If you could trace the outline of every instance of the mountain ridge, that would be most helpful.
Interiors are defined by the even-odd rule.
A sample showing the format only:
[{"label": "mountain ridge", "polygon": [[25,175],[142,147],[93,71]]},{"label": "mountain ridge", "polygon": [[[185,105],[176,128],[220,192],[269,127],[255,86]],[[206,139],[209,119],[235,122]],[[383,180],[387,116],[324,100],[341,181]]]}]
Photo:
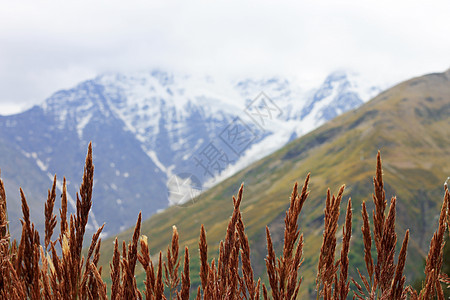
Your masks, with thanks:
[{"label": "mountain ridge", "polygon": [[[92,140],[96,164],[96,180],[94,189],[98,199],[98,206],[93,209],[91,229],[104,222],[108,224],[104,234],[115,233],[132,225],[132,217],[141,209],[145,218],[171,204],[177,204],[187,201],[185,192],[178,192],[176,183],[188,180],[196,182],[194,194],[209,188],[255,160],[277,149],[297,136],[301,135],[350,107],[337,103],[360,97],[351,105],[359,105],[367,95],[359,96],[358,76],[339,77],[332,87],[332,96],[317,97],[309,102],[313,110],[301,120],[300,109],[309,99],[286,79],[274,78],[262,80],[249,79],[223,84],[214,80],[174,74],[158,71],[128,74],[110,73],[81,83],[73,88],[56,92],[42,104],[20,114],[0,118],[0,144],[4,145],[0,157],[0,165],[6,178],[14,178],[5,182],[12,208],[11,216],[20,216],[20,200],[16,192],[20,184],[30,199],[30,205],[37,211],[43,210],[43,201],[33,196],[45,194],[51,183],[54,174],[67,176],[69,194],[75,197],[78,179],[82,177],[78,163],[83,160],[85,146]],[[246,129],[244,138],[250,141],[240,145],[229,140],[234,128]],[[219,160],[207,165],[207,151],[220,151]],[[11,162],[21,159],[25,169],[18,169]],[[255,99],[263,89],[270,97]],[[35,219],[36,226],[42,228],[43,219]],[[327,80],[328,84],[334,80],[332,73]],[[20,183],[19,178],[32,175]],[[266,108],[258,105],[266,103]]]}]

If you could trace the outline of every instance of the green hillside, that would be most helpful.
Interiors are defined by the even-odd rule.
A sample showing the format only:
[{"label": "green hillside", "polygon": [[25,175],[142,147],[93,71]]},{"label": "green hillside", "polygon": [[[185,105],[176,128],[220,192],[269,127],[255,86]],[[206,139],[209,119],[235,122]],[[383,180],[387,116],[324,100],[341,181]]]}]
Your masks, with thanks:
[{"label": "green hillside", "polygon": [[[304,279],[301,289],[303,295],[311,291],[316,272],[316,265],[322,240],[323,213],[327,188],[336,194],[341,184],[346,184],[345,199],[351,196],[354,209],[353,236],[351,241],[350,274],[356,277],[356,267],[364,269],[361,233],[361,201],[370,200],[373,189],[372,178],[375,173],[376,152],[379,148],[382,154],[386,197],[397,196],[397,229],[402,237],[406,228],[410,228],[411,237],[405,274],[410,282],[423,273],[422,263],[435,225],[443,193],[443,183],[450,174],[450,70],[445,73],[427,75],[404,82],[382,93],[360,108],[339,117],[307,135],[296,140],[275,153],[253,164],[205,193],[185,207],[172,207],[142,223],[142,234],[148,235],[151,254],[155,255],[161,250],[165,251],[170,241],[173,225],[177,226],[180,236],[180,246],[188,245],[191,255],[191,281],[194,286],[199,269],[198,242],[201,223],[206,226],[209,257],[215,257],[220,240],[224,238],[227,224],[233,210],[232,195],[237,193],[241,182],[245,184],[243,201],[241,205],[243,219],[249,239],[255,276],[265,277],[265,226],[269,224],[275,248],[279,250],[282,243],[285,211],[289,205],[289,197],[295,180],[302,183],[307,173],[311,171],[310,194],[300,217],[300,226],[305,236],[304,256],[305,260],[300,272]],[[109,275],[109,262],[112,256],[113,243],[112,239],[102,242],[101,264],[104,269],[104,276]],[[133,234],[131,229],[119,234],[119,240],[129,240]],[[137,272],[137,280],[140,284],[144,280]]]}]

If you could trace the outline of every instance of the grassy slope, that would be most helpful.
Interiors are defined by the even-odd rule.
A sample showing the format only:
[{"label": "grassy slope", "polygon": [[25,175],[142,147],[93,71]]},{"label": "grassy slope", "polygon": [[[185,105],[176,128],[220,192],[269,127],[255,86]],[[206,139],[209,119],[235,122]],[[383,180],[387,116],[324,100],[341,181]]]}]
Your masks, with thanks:
[{"label": "grassy slope", "polygon": [[[200,224],[205,224],[210,256],[215,257],[219,241],[224,238],[227,223],[232,211],[232,195],[236,193],[241,183],[245,182],[244,199],[241,207],[252,252],[252,261],[257,276],[265,276],[264,258],[266,253],[264,227],[269,224],[276,247],[281,245],[284,227],[283,218],[294,181],[302,183],[307,173],[311,172],[310,195],[300,216],[300,225],[305,235],[304,264],[301,270],[304,281],[301,289],[304,296],[311,289],[316,272],[317,253],[321,245],[324,200],[328,186],[335,194],[341,184],[347,184],[345,200],[351,195],[355,212],[349,269],[354,276],[357,267],[363,269],[363,255],[360,231],[360,205],[362,201],[371,199],[373,177],[375,170],[375,156],[379,148],[382,152],[385,179],[386,197],[398,195],[397,218],[398,239],[402,240],[405,228],[411,228],[411,239],[407,263],[408,280],[412,280],[423,271],[421,263],[435,225],[435,219],[441,199],[443,182],[450,173],[450,73],[445,74],[432,74],[405,82],[381,94],[362,107],[339,117],[307,135],[295,141],[273,154],[257,162],[200,196],[193,205],[185,207],[172,207],[144,222],[142,226],[142,233],[148,236],[152,253],[157,254],[159,250],[165,251],[171,237],[172,225],[177,225],[180,235],[180,247],[186,245],[190,248],[192,283],[197,282],[198,266],[198,240]],[[108,263],[112,255],[112,239],[103,242],[100,264],[109,271]],[[132,234],[132,228],[119,235],[119,240],[129,240]],[[143,276],[138,273],[138,282],[142,282]]]}]

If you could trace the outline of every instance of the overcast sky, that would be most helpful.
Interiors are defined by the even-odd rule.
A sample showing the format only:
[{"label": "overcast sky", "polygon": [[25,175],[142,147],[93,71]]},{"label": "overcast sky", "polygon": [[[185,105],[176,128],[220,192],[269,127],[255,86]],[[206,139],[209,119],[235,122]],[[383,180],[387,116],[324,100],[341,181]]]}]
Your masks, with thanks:
[{"label": "overcast sky", "polygon": [[15,112],[41,102],[57,90],[71,87],[82,81],[108,71],[128,71],[158,69],[185,73],[206,74],[230,78],[278,76],[294,77],[304,82],[319,82],[334,69],[349,68],[377,80],[382,79],[393,83],[426,73],[444,71],[450,67],[450,1],[391,1],[268,1],[94,1],[72,1],[0,0],[0,115]]}]

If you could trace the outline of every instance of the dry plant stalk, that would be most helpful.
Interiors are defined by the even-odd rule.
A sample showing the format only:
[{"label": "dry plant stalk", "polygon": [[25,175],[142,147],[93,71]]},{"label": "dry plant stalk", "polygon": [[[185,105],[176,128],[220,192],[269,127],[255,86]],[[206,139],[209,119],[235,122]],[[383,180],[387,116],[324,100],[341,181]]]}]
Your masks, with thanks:
[{"label": "dry plant stalk", "polygon": [[3,181],[1,179],[1,169],[0,171],[0,237],[2,241],[7,239],[8,237],[8,233],[7,235],[8,230],[7,226],[8,222],[7,210],[6,201],[6,194]]},{"label": "dry plant stalk", "polygon": [[406,254],[409,237],[409,231],[406,232],[398,258],[397,264],[394,263],[395,249],[397,238],[395,231],[396,205],[396,197],[391,199],[387,218],[385,215],[386,203],[382,171],[382,165],[380,152],[378,150],[377,161],[376,175],[373,180],[374,184],[373,202],[375,208],[373,212],[373,237],[375,246],[377,253],[377,259],[375,265],[371,255],[372,237],[370,233],[370,224],[365,202],[362,205],[362,213],[363,225],[361,229],[364,245],[364,257],[368,278],[358,270],[360,278],[363,283],[364,288],[352,278],[356,288],[354,294],[357,299],[403,299],[406,295],[409,288],[405,288],[404,285],[406,279],[403,273],[406,260]]},{"label": "dry plant stalk", "polygon": [[[123,240],[121,249],[116,237],[110,266],[111,286],[111,299],[187,299],[196,290],[196,299],[269,299],[269,294],[275,299],[297,299],[302,279],[298,276],[303,260],[303,236],[298,228],[299,215],[308,196],[309,173],[300,193],[296,182],[291,195],[289,208],[286,212],[283,247],[281,256],[276,256],[269,227],[266,227],[267,251],[265,261],[270,291],[260,278],[256,279],[252,268],[250,245],[240,210],[243,197],[243,184],[233,201],[234,207],[223,241],[221,241],[217,258],[208,262],[206,231],[202,224],[200,231],[199,246],[200,268],[200,286],[191,286],[189,252],[185,246],[184,259],[179,259],[179,237],[177,229],[173,227],[172,238],[165,259],[160,251],[158,261],[153,263],[150,254],[147,237],[141,234],[141,214],[139,214],[131,241],[127,244]],[[86,227],[92,203],[93,171],[92,148],[89,144],[81,187],[77,197],[76,213],[68,216],[66,179],[63,180],[60,215],[60,236],[52,242],[52,235],[58,221],[53,212],[56,196],[56,175],[45,204],[45,228],[44,245],[40,244],[39,235],[30,218],[30,213],[24,192],[20,190],[23,217],[21,221],[22,233],[19,243],[10,241],[4,184],[0,178],[0,299],[107,299],[107,287],[102,278],[102,269],[98,267],[101,243],[100,238],[104,225],[99,228],[92,238],[85,258],[81,254]],[[419,293],[409,286],[405,287],[406,278],[404,274],[410,232],[406,230],[396,265],[394,261],[397,238],[395,231],[396,197],[391,199],[387,217],[385,213],[387,205],[384,188],[380,153],[378,153],[373,197],[374,205],[372,231],[365,202],[362,203],[362,236],[364,244],[364,257],[368,278],[358,270],[362,285],[352,278],[355,287],[354,298],[361,299],[418,299],[444,298],[441,283],[450,284],[450,277],[441,273],[445,229],[449,226],[449,208],[450,194],[445,183],[445,193],[439,219],[438,228],[431,241],[425,269],[426,279],[423,288]],[[343,228],[340,256],[335,262],[336,240],[341,202],[344,190],[343,185],[335,198],[328,189],[325,208],[323,240],[317,267],[317,296],[326,299],[347,299],[350,287],[348,278],[350,245],[352,233],[352,200],[348,200]],[[135,272],[138,260],[145,272],[144,288],[141,292],[137,287]],[[377,253],[375,261],[371,253],[374,244]],[[62,248],[58,256],[57,247]]]},{"label": "dry plant stalk", "polygon": [[349,287],[350,283],[348,280],[349,258],[348,257],[350,245],[350,241],[352,233],[352,207],[351,198],[349,198],[347,206],[345,222],[343,229],[343,233],[341,253],[340,260],[340,266],[339,283],[337,286],[335,283],[335,292],[339,299],[345,300],[349,292]]},{"label": "dry plant stalk", "polygon": [[[92,146],[89,144],[82,184],[80,189],[81,201],[77,195],[77,208],[76,215],[70,215],[70,228],[66,222],[67,208],[66,188],[64,182],[61,209],[61,233],[58,240],[61,247],[61,256],[58,256],[55,246],[57,242],[51,240],[54,229],[58,223],[53,211],[56,198],[56,175],[54,178],[52,187],[49,191],[44,211],[45,221],[45,228],[44,247],[40,245],[39,235],[30,219],[30,213],[25,194],[21,189],[20,191],[23,217],[22,222],[22,235],[17,248],[15,241],[5,249],[3,241],[9,237],[2,228],[1,274],[3,278],[8,278],[6,282],[2,281],[1,295],[5,299],[63,299],[69,297],[75,299],[86,299],[94,297],[96,299],[106,299],[106,286],[101,278],[101,270],[97,269],[100,250],[100,241],[99,236],[103,226],[97,231],[92,240],[87,260],[81,257],[82,245],[89,212],[91,204],[93,177]],[[0,220],[2,224],[6,222],[6,198],[3,184],[0,180]],[[93,254],[92,263],[90,259]]]},{"label": "dry plant stalk", "polygon": [[205,291],[208,280],[209,270],[209,266],[207,260],[207,249],[206,232],[202,223],[201,228],[199,246],[199,252],[201,265],[200,268],[200,274],[199,274],[201,281],[201,286],[204,291]]},{"label": "dry plant stalk", "polygon": [[189,254],[188,247],[185,247],[184,266],[184,270],[182,276],[182,284],[181,289],[182,290],[177,293],[177,299],[185,300],[189,299],[190,283],[189,261]]},{"label": "dry plant stalk", "polygon": [[[369,218],[368,215],[365,202],[363,202],[362,205],[362,213],[363,225],[361,228],[362,233],[363,237],[364,247],[364,258],[366,266],[367,271],[369,276],[369,282],[372,283],[372,278],[374,271],[374,265],[371,253],[372,238],[370,232]],[[367,290],[370,291],[370,289]]]},{"label": "dry plant stalk", "polygon": [[167,252],[167,262],[168,263],[164,262],[165,281],[164,280],[165,285],[169,288],[169,299],[172,299],[172,295],[174,295],[174,292],[180,281],[178,275],[178,270],[180,265],[180,261],[178,259],[179,246],[178,243],[179,237],[178,232],[176,226],[173,226],[172,242],[170,247],[168,247]]},{"label": "dry plant stalk", "polygon": [[63,181],[63,187],[61,197],[60,222],[60,236],[59,240],[61,241],[62,240],[62,236],[66,234],[68,229],[67,216],[67,194],[66,179],[64,176]]},{"label": "dry plant stalk", "polygon": [[53,233],[53,231],[57,224],[56,215],[53,214],[54,202],[55,204],[56,196],[56,176],[55,174],[51,191],[49,189],[48,192],[48,196],[47,200],[45,204],[45,213],[44,211],[45,217],[45,249],[47,249],[51,241],[51,237]]},{"label": "dry plant stalk", "polygon": [[[316,281],[318,297],[322,296],[326,297],[327,293],[331,293],[331,287],[339,264],[334,262],[335,258],[336,238],[335,236],[337,231],[340,211],[340,205],[345,187],[343,184],[340,189],[337,196],[331,195],[330,190],[327,191],[326,206],[324,212],[324,223],[323,240],[320,252],[318,267],[318,271]],[[320,288],[322,284],[323,288],[321,290]]]},{"label": "dry plant stalk", "polygon": [[436,292],[439,299],[443,299],[444,297],[441,285],[439,281],[440,272],[442,264],[443,258],[444,236],[446,228],[446,219],[448,212],[448,206],[450,195],[448,189],[445,189],[445,193],[444,200],[442,206],[437,230],[434,234],[431,241],[428,256],[426,261],[425,272],[426,277],[425,282],[425,288],[421,292],[419,296],[423,296],[423,299],[426,299],[432,295]]},{"label": "dry plant stalk", "polygon": [[[198,290],[197,297],[201,297],[201,291],[203,291],[203,299],[217,299],[225,297],[231,299],[235,299],[249,295],[255,295],[255,291],[253,287],[253,271],[250,264],[249,255],[248,241],[243,230],[243,225],[239,208],[242,199],[243,189],[242,184],[238,193],[237,198],[233,197],[234,209],[230,220],[228,224],[226,233],[225,240],[220,242],[219,253],[219,257],[217,263],[217,268],[214,259],[209,265],[207,259],[207,249],[206,234],[203,224],[201,228],[199,246],[201,268],[199,273],[202,288]],[[244,280],[238,273],[239,257],[241,246],[244,253],[242,257],[243,264],[245,260],[245,267]],[[250,286],[250,290],[246,289]]]},{"label": "dry plant stalk", "polygon": [[[297,224],[299,215],[306,200],[309,194],[308,189],[310,174],[308,174],[300,194],[298,192],[298,183],[295,184],[291,195],[290,206],[285,217],[285,229],[284,236],[283,253],[280,259],[276,257],[269,229],[266,225],[266,232],[268,253],[266,259],[266,266],[273,299],[294,299],[297,297],[302,280],[301,277],[298,281],[298,271],[303,261],[302,257],[303,243],[303,235],[299,236],[300,232]],[[263,294],[266,298],[265,286],[263,284]],[[297,247],[293,250],[297,242]]]}]

